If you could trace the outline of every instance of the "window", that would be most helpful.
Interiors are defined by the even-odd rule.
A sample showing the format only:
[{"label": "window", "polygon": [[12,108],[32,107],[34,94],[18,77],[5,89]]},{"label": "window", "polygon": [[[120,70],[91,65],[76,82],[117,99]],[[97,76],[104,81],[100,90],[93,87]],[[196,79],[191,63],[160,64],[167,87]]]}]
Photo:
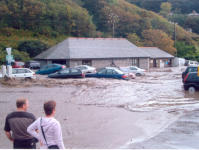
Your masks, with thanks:
[{"label": "window", "polygon": [[71,69],[71,73],[77,73],[80,72],[76,69]]},{"label": "window", "polygon": [[60,72],[64,74],[68,74],[69,73],[69,69],[65,69],[61,71]]},{"label": "window", "polygon": [[132,65],[135,66],[139,66],[139,59],[137,58],[133,58],[132,61]]},{"label": "window", "polygon": [[112,70],[112,73],[116,75],[117,74],[119,74],[114,70]]},{"label": "window", "polygon": [[108,69],[107,71],[107,75],[112,75],[113,74],[113,70],[112,69]]},{"label": "window", "polygon": [[99,71],[98,74],[106,74],[106,69],[103,69]]},{"label": "window", "polygon": [[26,70],[24,69],[18,69],[17,72],[19,74],[26,73]]},{"label": "window", "polygon": [[196,67],[190,67],[188,72],[197,72],[198,70],[198,68]]},{"label": "window", "polygon": [[92,60],[82,60],[82,65],[87,65],[92,66]]},{"label": "window", "polygon": [[31,73],[31,71],[26,69],[25,70],[26,73]]},{"label": "window", "polygon": [[134,67],[130,67],[130,70],[136,70],[138,69]]}]

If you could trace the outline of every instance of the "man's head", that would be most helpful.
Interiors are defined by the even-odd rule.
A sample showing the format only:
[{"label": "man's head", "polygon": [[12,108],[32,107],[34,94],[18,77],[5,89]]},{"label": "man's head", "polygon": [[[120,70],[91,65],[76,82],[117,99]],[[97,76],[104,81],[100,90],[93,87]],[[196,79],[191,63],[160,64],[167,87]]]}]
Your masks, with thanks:
[{"label": "man's head", "polygon": [[55,113],[56,102],[52,100],[50,101],[48,101],[44,103],[44,109],[45,113],[47,116],[52,115],[56,114]]},{"label": "man's head", "polygon": [[21,99],[17,99],[16,103],[17,109],[24,110],[22,111],[27,111],[29,105],[28,104],[28,99],[24,98],[19,98]]}]

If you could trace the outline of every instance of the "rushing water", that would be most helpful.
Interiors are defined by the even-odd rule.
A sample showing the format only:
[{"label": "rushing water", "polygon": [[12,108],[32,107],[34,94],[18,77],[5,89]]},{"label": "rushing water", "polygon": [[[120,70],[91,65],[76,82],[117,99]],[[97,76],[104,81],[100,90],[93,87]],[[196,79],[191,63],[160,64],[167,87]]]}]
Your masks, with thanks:
[{"label": "rushing water", "polygon": [[[7,114],[15,109],[15,100],[19,97],[27,97],[30,101],[30,112],[33,112],[38,117],[43,113],[42,109],[42,105],[45,100],[52,99],[57,100],[57,119],[61,122],[65,144],[67,148],[149,148],[199,148],[198,142],[196,141],[199,137],[199,114],[197,116],[199,104],[199,93],[192,95],[183,91],[181,77],[182,68],[173,68],[168,70],[148,72],[146,76],[137,78],[129,81],[106,79],[79,79],[57,80],[49,80],[44,78],[42,84],[38,83],[34,85],[28,84],[30,86],[26,87],[23,84],[16,87],[5,87],[0,84],[0,93],[1,129],[3,129],[5,118]],[[6,139],[5,135],[1,133],[0,138],[0,148],[11,148],[11,143]],[[50,85],[46,87],[42,86],[44,82]]]}]

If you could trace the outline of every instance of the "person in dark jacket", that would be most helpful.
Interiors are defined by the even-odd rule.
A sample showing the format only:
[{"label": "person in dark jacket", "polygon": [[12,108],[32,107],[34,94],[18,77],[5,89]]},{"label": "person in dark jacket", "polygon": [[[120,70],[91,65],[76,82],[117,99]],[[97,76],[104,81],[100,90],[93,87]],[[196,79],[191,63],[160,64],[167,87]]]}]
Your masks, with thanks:
[{"label": "person in dark jacket", "polygon": [[34,122],[36,118],[35,117],[32,113],[27,112],[28,106],[28,99],[22,98],[16,101],[17,110],[7,115],[5,123],[5,128],[4,126],[5,133],[9,140],[13,142],[13,148],[16,149],[35,149],[36,147],[36,140],[27,132],[27,128],[30,124]]}]

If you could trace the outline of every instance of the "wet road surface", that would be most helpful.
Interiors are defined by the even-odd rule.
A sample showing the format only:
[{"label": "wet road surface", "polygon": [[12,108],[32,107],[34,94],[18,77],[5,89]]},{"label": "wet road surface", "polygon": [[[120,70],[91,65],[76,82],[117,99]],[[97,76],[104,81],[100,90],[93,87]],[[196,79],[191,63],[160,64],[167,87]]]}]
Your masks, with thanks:
[{"label": "wet road surface", "polygon": [[[27,97],[30,102],[30,106],[29,111],[33,113],[38,117],[43,114],[42,106],[44,101],[52,99],[57,100],[57,110],[56,117],[61,123],[63,132],[64,142],[67,148],[144,148],[148,149],[153,148],[199,148],[198,142],[196,141],[199,137],[198,128],[199,130],[199,115],[197,115],[199,106],[199,93],[192,95],[183,91],[181,77],[182,68],[171,68],[162,70],[155,70],[148,72],[146,76],[142,77],[138,77],[129,81],[109,79],[74,79],[58,80],[48,79],[40,76],[38,81],[13,81],[5,86],[0,83],[0,110],[1,114],[0,123],[1,129],[3,130],[5,118],[8,113],[15,110],[15,100],[19,97]],[[0,137],[0,148],[12,148],[11,144],[6,138],[2,131]]]}]

